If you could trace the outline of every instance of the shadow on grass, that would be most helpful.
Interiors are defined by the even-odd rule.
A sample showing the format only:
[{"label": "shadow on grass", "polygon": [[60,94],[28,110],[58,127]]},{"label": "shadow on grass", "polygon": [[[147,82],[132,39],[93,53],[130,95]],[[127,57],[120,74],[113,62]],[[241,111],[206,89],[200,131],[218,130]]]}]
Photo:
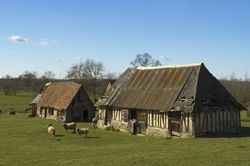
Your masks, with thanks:
[{"label": "shadow on grass", "polygon": [[101,137],[93,137],[89,136],[87,137],[82,137],[80,138],[92,139],[96,139]]},{"label": "shadow on grass", "polygon": [[55,135],[55,137],[64,137],[64,135]]},{"label": "shadow on grass", "polygon": [[197,137],[200,138],[230,138],[245,137],[250,137],[250,127],[242,126],[240,130],[240,133],[225,133],[227,134],[223,133],[207,133],[207,135],[201,135]]},{"label": "shadow on grass", "polygon": [[240,137],[250,137],[250,127],[244,127],[246,126],[242,127],[241,126],[241,130],[239,135],[237,136]]}]

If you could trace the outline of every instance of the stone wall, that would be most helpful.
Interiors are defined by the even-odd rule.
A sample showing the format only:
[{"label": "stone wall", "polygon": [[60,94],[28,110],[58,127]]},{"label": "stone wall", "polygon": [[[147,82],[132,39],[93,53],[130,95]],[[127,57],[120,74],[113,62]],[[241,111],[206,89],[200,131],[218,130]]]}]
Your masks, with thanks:
[{"label": "stone wall", "polygon": [[114,121],[111,122],[111,126],[116,130],[120,130],[120,131],[129,133],[128,123],[123,122],[119,121],[112,120]]},{"label": "stone wall", "polygon": [[170,137],[168,130],[166,129],[156,128],[150,127],[146,129],[146,135],[153,136],[166,137]]},{"label": "stone wall", "polygon": [[102,130],[105,126],[104,125],[104,120],[100,119],[97,121],[97,126],[98,128],[102,128]]}]

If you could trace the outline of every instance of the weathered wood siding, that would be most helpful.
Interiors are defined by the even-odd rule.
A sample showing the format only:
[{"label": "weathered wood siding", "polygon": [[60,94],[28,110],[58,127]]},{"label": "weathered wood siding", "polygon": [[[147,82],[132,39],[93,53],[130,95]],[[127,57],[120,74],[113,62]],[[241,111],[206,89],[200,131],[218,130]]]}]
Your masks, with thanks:
[{"label": "weathered wood siding", "polygon": [[[129,126],[128,119],[128,110],[126,109],[117,108],[113,108],[112,112],[111,110],[108,111],[108,115],[107,120],[108,118],[108,124],[109,124],[115,129],[119,129],[120,131],[127,132],[131,132],[131,130]],[[110,116],[112,117],[109,117]]]},{"label": "weathered wood siding", "polygon": [[112,120],[121,121],[121,109],[115,108],[112,112]]},{"label": "weathered wood siding", "polygon": [[104,120],[106,117],[106,109],[102,108],[99,108],[98,111],[98,119]]},{"label": "weathered wood siding", "polygon": [[240,131],[240,111],[233,111],[229,109],[223,108],[225,109],[216,108],[218,109],[210,110],[206,110],[198,112],[195,113],[195,127],[194,131],[196,136],[202,135],[213,134],[221,134],[236,133]]},{"label": "weathered wood siding", "polygon": [[147,123],[149,127],[167,128],[168,128],[168,116],[167,112],[162,112],[154,110],[149,110],[147,113]]},{"label": "weathered wood siding", "polygon": [[194,132],[193,134],[193,125],[194,125],[193,121],[193,117],[191,113],[183,113],[181,117],[182,126],[181,131],[179,135],[179,136],[184,137],[188,137],[193,136]]}]

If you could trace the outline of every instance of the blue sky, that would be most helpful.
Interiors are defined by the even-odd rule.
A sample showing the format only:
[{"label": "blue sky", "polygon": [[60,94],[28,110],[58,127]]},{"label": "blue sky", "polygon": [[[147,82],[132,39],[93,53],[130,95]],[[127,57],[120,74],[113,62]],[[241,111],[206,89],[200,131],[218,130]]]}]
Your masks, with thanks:
[{"label": "blue sky", "polygon": [[71,65],[88,58],[103,62],[107,72],[111,72],[120,73],[130,66],[130,61],[134,59],[137,54],[146,52],[152,55],[155,59],[159,59],[164,65],[193,63],[196,62],[204,62],[208,69],[218,78],[229,76],[233,71],[237,77],[244,78],[245,73],[250,74],[250,1],[235,0],[147,0],[37,0],[0,0],[0,77],[9,74],[13,76],[17,76],[27,70],[36,71],[41,75],[46,71],[51,70],[55,72],[57,78],[63,78]]}]

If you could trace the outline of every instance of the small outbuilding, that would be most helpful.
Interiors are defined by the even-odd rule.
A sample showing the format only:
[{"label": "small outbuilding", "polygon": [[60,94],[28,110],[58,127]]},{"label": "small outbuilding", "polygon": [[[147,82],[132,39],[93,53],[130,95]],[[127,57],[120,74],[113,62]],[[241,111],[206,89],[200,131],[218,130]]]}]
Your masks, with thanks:
[{"label": "small outbuilding", "polygon": [[36,105],[37,107],[37,115],[40,117],[48,119],[53,119],[64,122],[79,121],[91,121],[93,117],[94,119],[95,113],[95,109],[91,100],[81,84],[79,84],[71,82],[55,82],[47,84],[46,84],[42,92]]},{"label": "small outbuilding", "polygon": [[106,92],[105,96],[96,103],[99,113],[98,127],[102,128],[106,126],[111,126],[116,129],[135,134],[162,136],[173,136],[188,137],[207,136],[219,134],[232,134],[239,133],[241,128],[240,119],[240,111],[245,109],[207,69],[203,63],[198,64],[178,65],[171,66],[149,67],[139,67],[126,70],[114,84]]}]

